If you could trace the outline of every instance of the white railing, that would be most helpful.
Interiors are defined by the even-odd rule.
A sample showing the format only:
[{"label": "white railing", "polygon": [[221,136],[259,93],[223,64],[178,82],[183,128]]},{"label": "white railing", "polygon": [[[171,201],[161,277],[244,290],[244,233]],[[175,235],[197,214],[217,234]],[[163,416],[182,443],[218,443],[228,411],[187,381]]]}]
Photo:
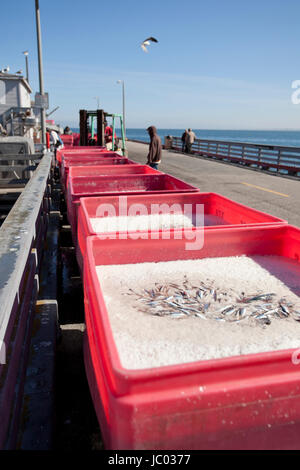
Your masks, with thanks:
[{"label": "white railing", "polygon": [[[288,147],[268,145],[264,145],[239,142],[217,141],[201,139],[196,139],[192,145],[190,153],[193,154],[237,163],[248,166],[255,166],[259,168],[268,170],[271,168],[278,170],[276,171],[285,170],[291,175],[296,175],[300,170],[300,147]],[[175,150],[182,151],[182,144],[181,137],[165,137],[165,148],[170,148]]]}]

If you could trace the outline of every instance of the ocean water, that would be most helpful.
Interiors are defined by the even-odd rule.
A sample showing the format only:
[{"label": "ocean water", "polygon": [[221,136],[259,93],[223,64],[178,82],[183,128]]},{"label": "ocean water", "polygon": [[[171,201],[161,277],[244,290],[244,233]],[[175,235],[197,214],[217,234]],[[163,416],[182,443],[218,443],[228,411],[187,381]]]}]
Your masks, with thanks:
[{"label": "ocean water", "polygon": [[[300,147],[300,131],[276,131],[228,130],[215,130],[193,129],[196,135],[196,137],[201,139],[231,141],[234,142],[247,142],[255,144],[260,144],[286,146]],[[149,137],[147,131],[143,129],[128,128],[126,131],[126,136],[128,139],[137,140],[145,142],[149,142]],[[158,134],[161,138],[164,144],[164,136],[176,136],[180,138],[185,129],[162,129],[158,128]],[[74,133],[80,131],[77,129],[73,128]],[[118,136],[120,136],[120,130],[116,130]]]},{"label": "ocean water", "polygon": [[[194,129],[193,130],[197,138],[201,139],[231,141],[236,142],[246,142],[259,144],[300,147],[300,131],[269,131],[225,130],[216,130]],[[143,129],[127,129],[126,134],[128,139],[139,140],[147,142],[149,141],[149,137],[147,131]],[[165,136],[167,135],[180,137],[184,131],[184,129],[158,129],[158,133],[163,142]]]}]

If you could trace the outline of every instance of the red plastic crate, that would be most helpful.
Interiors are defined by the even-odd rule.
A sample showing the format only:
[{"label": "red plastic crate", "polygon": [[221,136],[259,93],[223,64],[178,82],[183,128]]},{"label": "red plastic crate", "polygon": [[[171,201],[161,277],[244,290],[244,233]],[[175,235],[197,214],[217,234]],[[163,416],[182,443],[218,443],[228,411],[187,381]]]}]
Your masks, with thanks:
[{"label": "red plastic crate", "polygon": [[62,160],[62,156],[64,155],[68,155],[72,154],[77,155],[75,154],[93,153],[98,153],[105,152],[107,151],[106,147],[100,147],[92,146],[94,147],[89,146],[75,147],[74,146],[71,148],[63,148],[59,150],[57,150],[56,154],[56,158],[59,163],[60,164]]},{"label": "red plastic crate", "polygon": [[95,162],[97,160],[101,161],[105,159],[109,161],[118,159],[125,163],[127,161],[132,162],[132,160],[128,160],[128,157],[123,157],[118,154],[114,152],[111,153],[107,152],[102,152],[98,153],[88,153],[80,154],[82,153],[66,155],[63,153],[62,158],[61,166],[72,166],[76,164],[82,166],[83,166],[91,162]]},{"label": "red plastic crate", "polygon": [[60,157],[59,163],[61,167],[67,165],[67,162],[73,162],[77,161],[82,163],[83,166],[85,164],[89,161],[98,158],[116,158],[124,160],[127,160],[127,157],[124,157],[115,152],[110,152],[105,150],[94,152],[85,151],[81,152],[67,152],[67,150],[61,154]]},{"label": "red plastic crate", "polygon": [[128,158],[123,156],[116,152],[110,151],[108,151],[105,149],[94,151],[87,150],[81,151],[76,151],[78,150],[73,151],[73,149],[66,149],[66,150],[62,152],[62,157],[69,158],[75,158],[82,159],[90,157],[94,157],[98,156],[112,158]]},{"label": "red plastic crate", "polygon": [[62,161],[61,170],[61,181],[64,187],[65,185],[66,187],[69,170],[70,167],[80,166],[80,167],[84,166],[86,167],[93,166],[106,165],[104,166],[113,165],[140,165],[127,158],[123,158],[119,156],[111,158],[106,156],[102,157],[103,156],[90,156],[81,158],[77,157],[63,157]]},{"label": "red plastic crate", "polygon": [[[163,173],[147,165],[137,164],[130,164],[132,165],[125,164],[121,164],[117,164],[113,165],[87,166],[71,166],[69,170],[69,178],[80,177],[89,177],[109,175],[113,175],[146,174],[161,174]],[[118,160],[115,161],[118,162]]]},{"label": "red plastic crate", "polygon": [[[152,195],[151,198],[145,198],[144,195],[129,195],[126,200],[127,210],[131,205],[138,204],[142,204],[147,210],[148,214],[151,214],[151,205],[165,205],[171,208],[174,204],[184,213],[185,205],[189,205],[189,210],[195,218],[198,204],[203,204],[204,214],[204,222],[205,230],[217,229],[223,228],[230,229],[243,226],[270,225],[287,224],[287,221],[281,219],[238,203],[219,194],[215,193],[199,193],[158,194]],[[114,208],[116,216],[119,216],[120,200],[119,196],[110,197],[106,196],[104,201],[102,197],[96,197],[82,198],[78,212],[77,235],[77,258],[79,266],[82,270],[83,259],[83,255],[86,249],[86,241],[89,236],[96,235],[90,222],[91,218],[99,217],[97,210],[101,203],[109,204]],[[216,222],[211,220],[211,216],[219,218]],[[154,206],[153,211],[157,210]],[[173,232],[174,228],[169,230]],[[161,206],[162,210],[166,210]]]},{"label": "red plastic crate", "polygon": [[90,165],[82,166],[70,166],[69,168],[68,177],[66,187],[69,179],[76,177],[89,177],[100,176],[119,175],[142,174],[162,174],[162,172],[154,169],[147,165],[135,164],[133,161],[132,164],[120,164],[120,160],[124,160],[122,159],[116,160],[115,165],[106,165],[104,164],[99,166],[95,165],[95,166]]},{"label": "red plastic crate", "polygon": [[61,136],[60,134],[60,137],[66,149],[66,146],[71,147],[73,147],[73,135],[66,135],[62,134]]},{"label": "red plastic crate", "polygon": [[292,363],[291,356],[294,350],[285,350],[231,357],[225,359],[209,360],[141,370],[124,369],[120,363],[95,265],[121,264],[242,255],[278,255],[300,261],[300,229],[291,226],[283,225],[275,227],[259,227],[212,230],[206,233],[204,249],[197,251],[186,251],[184,240],[101,240],[97,237],[88,237],[86,258],[84,266],[84,285],[86,328],[84,343],[85,366],[92,398],[101,428],[106,449],[194,449],[198,450],[245,449],[300,449],[300,366]]},{"label": "red plastic crate", "polygon": [[107,151],[106,147],[104,146],[79,146],[73,149],[72,148],[72,152],[81,152],[88,151],[92,152]]},{"label": "red plastic crate", "polygon": [[66,197],[68,217],[71,227],[74,244],[77,245],[76,239],[77,235],[77,215],[81,197],[120,195],[139,194],[150,195],[158,193],[182,193],[199,192],[199,189],[180,180],[172,176],[165,174],[151,175],[125,175],[111,176],[77,177],[68,180],[68,184]]}]

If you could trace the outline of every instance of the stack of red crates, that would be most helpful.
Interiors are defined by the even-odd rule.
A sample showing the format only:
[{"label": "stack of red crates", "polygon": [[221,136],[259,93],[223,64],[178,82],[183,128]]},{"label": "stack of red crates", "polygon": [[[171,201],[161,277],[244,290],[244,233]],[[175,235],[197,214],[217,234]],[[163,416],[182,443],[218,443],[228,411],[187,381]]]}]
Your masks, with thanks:
[{"label": "stack of red crates", "polygon": [[[122,366],[114,339],[101,287],[96,271],[96,265],[123,264],[246,255],[276,255],[300,261],[300,230],[288,225],[286,221],[247,207],[214,193],[201,193],[199,189],[167,174],[151,170],[133,162],[118,164],[119,156],[105,156],[110,165],[99,163],[101,149],[93,149],[96,165],[84,157],[91,149],[83,149],[81,165],[69,164],[66,191],[67,208],[79,264],[83,274],[86,323],[84,353],[87,377],[106,448],[115,449],[299,449],[300,413],[300,369],[291,362],[292,350],[278,351],[182,364],[142,370],[128,370]],[[204,243],[202,249],[190,251],[185,249],[185,238],[175,236],[181,229],[172,229],[170,239],[164,239],[162,230],[153,238],[135,240],[129,237],[100,239],[93,229],[89,219],[97,217],[99,204],[110,204],[118,217],[119,197],[127,197],[127,204],[142,204],[150,210],[151,204],[190,206],[193,216],[198,205],[203,205],[204,216],[217,216],[220,221],[218,225],[204,226]],[[74,160],[76,152],[64,153],[63,166],[69,157]],[[202,228],[193,227],[189,232],[196,232]]]}]

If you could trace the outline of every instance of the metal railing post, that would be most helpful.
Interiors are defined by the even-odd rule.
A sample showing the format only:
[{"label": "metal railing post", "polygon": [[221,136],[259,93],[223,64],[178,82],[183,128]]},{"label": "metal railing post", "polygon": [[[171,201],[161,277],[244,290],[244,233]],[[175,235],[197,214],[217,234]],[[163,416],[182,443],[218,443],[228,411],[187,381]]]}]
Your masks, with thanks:
[{"label": "metal railing post", "polygon": [[[40,93],[43,97],[44,93],[44,87],[43,72],[42,55],[41,34],[40,19],[39,0],[35,0],[36,18],[37,41],[38,51],[39,76],[39,81]],[[45,109],[43,106],[41,109],[41,120],[42,140],[42,144],[46,146],[46,114]]]}]

